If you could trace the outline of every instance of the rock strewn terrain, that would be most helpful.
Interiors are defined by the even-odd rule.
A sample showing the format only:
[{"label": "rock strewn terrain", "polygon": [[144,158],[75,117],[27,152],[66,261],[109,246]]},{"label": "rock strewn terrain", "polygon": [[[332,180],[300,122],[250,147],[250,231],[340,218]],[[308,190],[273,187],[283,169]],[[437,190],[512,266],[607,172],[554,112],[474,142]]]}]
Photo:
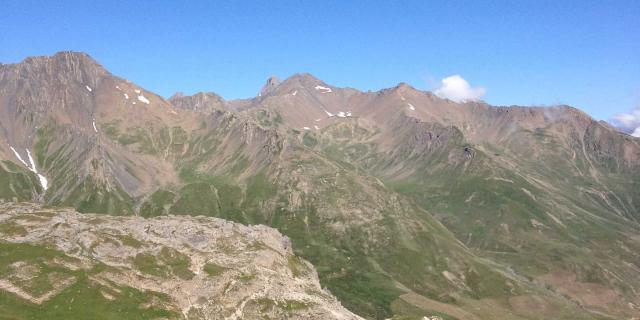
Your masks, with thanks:
[{"label": "rock strewn terrain", "polygon": [[[258,319],[362,319],[347,310],[329,293],[321,288],[313,266],[292,253],[290,241],[274,229],[262,225],[246,226],[217,218],[182,216],[166,216],[149,219],[137,217],[120,217],[78,213],[71,209],[48,209],[36,204],[20,203],[0,204],[0,293],[0,309],[11,318],[32,318],[53,318],[66,315],[77,318],[109,318],[108,314],[94,314],[104,305],[122,305],[122,312],[114,314],[119,318]],[[91,308],[87,310],[73,303],[90,297]],[[56,308],[69,309],[59,313]],[[131,310],[125,307],[133,303]]]}]

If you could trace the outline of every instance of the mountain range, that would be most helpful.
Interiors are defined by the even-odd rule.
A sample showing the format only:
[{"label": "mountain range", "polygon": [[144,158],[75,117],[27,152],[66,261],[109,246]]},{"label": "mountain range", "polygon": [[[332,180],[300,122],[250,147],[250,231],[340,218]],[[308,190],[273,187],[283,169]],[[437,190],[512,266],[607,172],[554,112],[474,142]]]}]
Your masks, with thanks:
[{"label": "mountain range", "polygon": [[[71,208],[79,212],[138,217],[138,223],[157,224],[182,215],[216,217],[247,225],[268,225],[291,239],[294,256],[314,265],[328,302],[335,296],[346,309],[334,314],[372,319],[422,319],[427,316],[451,319],[628,319],[640,316],[640,140],[569,106],[540,107],[492,106],[482,102],[457,103],[404,84],[374,92],[335,87],[307,74],[296,74],[284,80],[270,78],[254,99],[227,100],[209,91],[188,96],[179,92],[167,99],[112,74],[85,53],[61,52],[49,57],[30,57],[17,64],[0,64],[0,197],[6,202],[31,202],[35,211]],[[17,298],[0,294],[0,310],[8,310]],[[164,316],[194,319],[215,317],[177,313]],[[8,241],[11,228],[0,228],[3,243]],[[131,220],[109,217],[111,225]],[[17,312],[14,318],[30,318]],[[281,319],[282,313],[267,313]],[[0,276],[9,274],[4,267]]]}]

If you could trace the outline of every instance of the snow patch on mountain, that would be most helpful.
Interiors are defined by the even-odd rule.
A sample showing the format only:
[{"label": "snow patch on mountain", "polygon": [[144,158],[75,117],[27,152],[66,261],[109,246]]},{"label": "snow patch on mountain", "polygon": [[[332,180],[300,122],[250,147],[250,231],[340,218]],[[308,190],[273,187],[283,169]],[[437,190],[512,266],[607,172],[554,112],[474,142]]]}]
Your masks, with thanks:
[{"label": "snow patch on mountain", "polygon": [[10,148],[21,162],[31,171],[36,174],[42,187],[45,192],[48,188],[48,181],[46,177],[38,172],[34,159],[33,159],[29,149],[26,149],[27,154],[30,165],[25,161],[15,149],[12,145]]},{"label": "snow patch on mountain", "polygon": [[93,119],[92,123],[94,131],[97,133],[98,131],[96,126],[95,119]]},{"label": "snow patch on mountain", "polygon": [[410,103],[408,103],[409,109],[413,111],[414,109],[415,111],[415,107]]},{"label": "snow patch on mountain", "polygon": [[138,100],[146,104],[150,104],[150,102],[147,98],[142,95],[140,95],[136,98],[138,98]]},{"label": "snow patch on mountain", "polygon": [[36,166],[31,154],[29,150],[27,149],[26,149],[29,161],[30,162],[32,171],[37,172]]},{"label": "snow patch on mountain", "polygon": [[26,149],[28,157],[32,167],[30,168],[32,172],[33,172],[38,176],[40,183],[42,187],[45,192],[48,188],[48,180],[43,175],[38,172],[36,165],[31,155],[30,150]]},{"label": "snow patch on mountain", "polygon": [[48,188],[48,181],[46,177],[39,173],[37,173],[37,175],[39,179],[41,185],[44,191],[46,191]]},{"label": "snow patch on mountain", "polygon": [[15,150],[13,146],[10,146],[10,148],[14,153],[20,162],[21,161],[26,167],[30,167],[28,165],[23,159],[19,153]]},{"label": "snow patch on mountain", "polygon": [[[329,116],[327,117],[332,117],[336,116],[340,118],[342,118],[351,117],[352,115],[351,111],[340,111],[336,114],[334,114],[330,112],[325,109],[324,112]],[[319,121],[322,119],[317,119],[314,121]]]},{"label": "snow patch on mountain", "polygon": [[318,85],[316,85],[315,88],[317,90],[322,92],[320,93],[331,93],[332,91],[332,89],[330,88]]},{"label": "snow patch on mountain", "polygon": [[85,88],[90,92],[92,92],[92,88],[86,85]]}]

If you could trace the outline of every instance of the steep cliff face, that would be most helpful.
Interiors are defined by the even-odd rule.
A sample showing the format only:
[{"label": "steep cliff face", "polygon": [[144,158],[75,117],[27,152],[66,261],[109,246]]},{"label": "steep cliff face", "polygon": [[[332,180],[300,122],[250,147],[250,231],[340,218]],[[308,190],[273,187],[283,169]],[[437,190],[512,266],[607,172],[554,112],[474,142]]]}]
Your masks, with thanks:
[{"label": "steep cliff face", "polygon": [[209,319],[362,319],[343,308],[337,300],[321,288],[315,270],[311,264],[293,254],[290,240],[273,229],[263,226],[249,227],[216,218],[180,216],[167,216],[149,219],[88,214],[80,214],[71,209],[46,209],[33,203],[0,205],[0,233],[2,237],[0,267],[0,287],[4,292],[0,297],[0,307],[8,318],[50,319],[54,318],[131,319],[162,318]]}]

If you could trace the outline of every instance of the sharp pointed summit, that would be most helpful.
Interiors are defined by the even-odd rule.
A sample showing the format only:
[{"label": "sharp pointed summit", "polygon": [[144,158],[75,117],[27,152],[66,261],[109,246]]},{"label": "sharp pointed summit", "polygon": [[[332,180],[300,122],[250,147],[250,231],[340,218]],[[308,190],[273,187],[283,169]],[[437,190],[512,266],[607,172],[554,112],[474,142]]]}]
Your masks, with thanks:
[{"label": "sharp pointed summit", "polygon": [[274,91],[277,86],[281,83],[280,79],[276,76],[272,76],[267,79],[267,80],[265,84],[261,89],[258,95],[259,97],[267,96],[272,92]]}]

